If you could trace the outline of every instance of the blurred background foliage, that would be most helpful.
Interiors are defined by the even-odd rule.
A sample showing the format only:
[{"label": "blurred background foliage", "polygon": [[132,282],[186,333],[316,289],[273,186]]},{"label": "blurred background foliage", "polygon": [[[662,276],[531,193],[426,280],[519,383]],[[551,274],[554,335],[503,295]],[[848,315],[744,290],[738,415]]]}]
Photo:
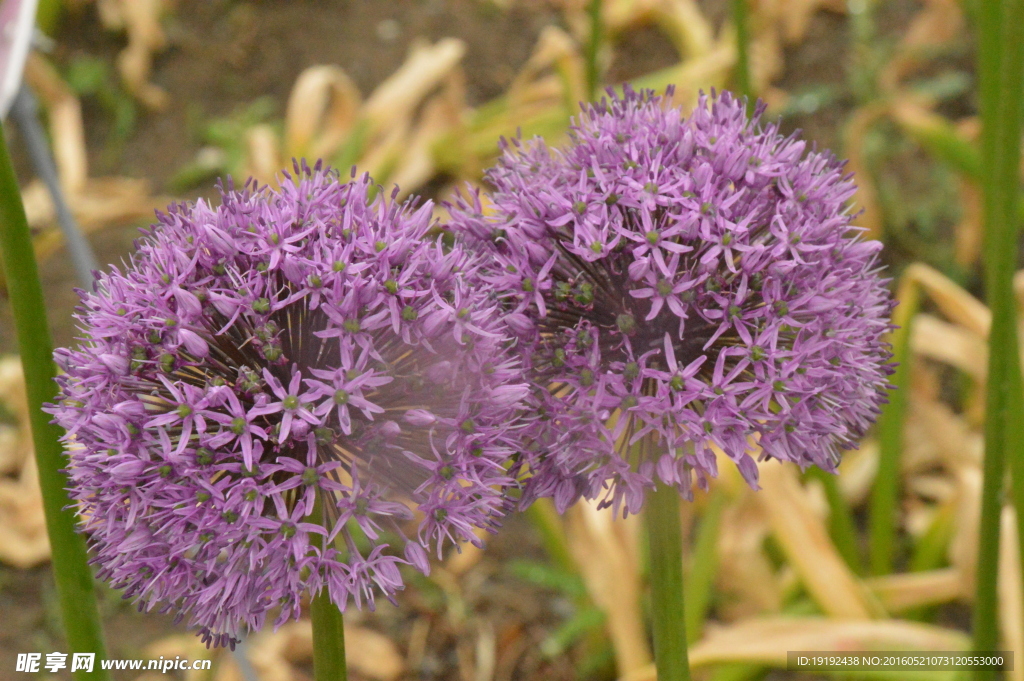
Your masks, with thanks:
[{"label": "blurred background foliage", "polygon": [[[768,104],[768,117],[848,160],[858,183],[858,224],[886,245],[884,256],[899,301],[894,342],[900,388],[874,433],[844,459],[839,477],[764,463],[762,492],[753,493],[730,467],[683,512],[690,659],[698,678],[719,681],[784,677],[787,650],[967,650],[977,567],[989,310],[981,296],[981,204],[974,38],[972,0],[603,0],[598,23],[586,0],[404,0],[400,2],[246,2],[222,0],[47,0],[40,7],[41,39],[25,75],[42,103],[63,183],[74,211],[105,263],[126,257],[138,226],[171,200],[214,196],[213,179],[226,175],[273,184],[293,157],[324,158],[344,172],[354,165],[380,182],[440,201],[476,182],[496,156],[498,136],[541,135],[556,144],[592,86],[675,87],[675,103],[687,107],[710,88],[747,88]],[[484,552],[466,548],[411,582],[398,607],[349,617],[346,623],[354,679],[653,679],[646,581],[638,519],[618,520],[583,503],[561,517],[545,502],[510,520]],[[62,650],[46,563],[48,553],[16,358],[0,361],[0,669],[13,669],[16,652]],[[137,614],[113,592],[102,593],[112,657],[214,657],[213,676],[184,676],[188,681],[245,679],[237,656],[207,649],[161,616]],[[75,297],[49,197],[16,155],[58,345],[72,342]],[[301,622],[255,635],[241,649],[259,681],[309,678],[311,646],[309,623]],[[1024,652],[1024,600],[1015,513],[1009,503],[1003,511],[998,590],[1001,647]],[[829,678],[956,679],[966,674],[950,672],[847,673]],[[0,352],[13,346],[9,310],[0,309]],[[1024,272],[1014,280],[1018,304],[1024,307]],[[1021,661],[1007,679],[1024,679]]]}]

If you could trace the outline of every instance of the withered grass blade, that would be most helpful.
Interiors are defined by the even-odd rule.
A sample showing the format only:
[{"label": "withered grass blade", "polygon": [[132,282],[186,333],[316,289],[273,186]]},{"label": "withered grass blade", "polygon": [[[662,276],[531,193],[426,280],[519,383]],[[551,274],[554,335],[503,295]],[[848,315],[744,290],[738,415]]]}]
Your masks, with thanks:
[{"label": "withered grass blade", "polygon": [[936,570],[889,575],[867,579],[866,583],[877,596],[889,613],[900,613],[917,607],[948,602],[968,595],[963,592],[963,579],[955,567]]},{"label": "withered grass blade", "polygon": [[792,467],[768,462],[761,466],[761,482],[763,489],[756,495],[767,514],[770,525],[791,566],[798,572],[807,590],[825,612],[835,617],[861,619],[884,616],[884,610],[851,571],[832,542],[822,518],[812,510],[804,487],[800,484]]},{"label": "withered grass blade", "polygon": [[567,535],[571,552],[580,568],[589,593],[594,602],[607,613],[606,625],[614,648],[616,664],[621,676],[648,665],[652,659],[641,607],[642,584],[639,569],[635,516],[627,520],[615,519],[607,509],[597,511],[596,503],[579,502],[567,512]]}]

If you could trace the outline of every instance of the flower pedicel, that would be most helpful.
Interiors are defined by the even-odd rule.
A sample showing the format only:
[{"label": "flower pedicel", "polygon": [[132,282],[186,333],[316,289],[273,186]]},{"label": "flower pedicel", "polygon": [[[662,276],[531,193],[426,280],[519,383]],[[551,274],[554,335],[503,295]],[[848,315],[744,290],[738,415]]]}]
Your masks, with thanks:
[{"label": "flower pedicel", "polygon": [[[62,392],[51,412],[67,431],[72,487],[102,577],[139,600],[141,607],[176,611],[215,644],[232,643],[244,630],[261,628],[269,609],[280,607],[279,622],[298,615],[300,594],[326,589],[336,606],[373,604],[375,590],[389,598],[403,585],[397,565],[408,562],[424,573],[429,570],[426,550],[459,541],[479,542],[473,531],[494,526],[509,504],[504,491],[516,483],[507,463],[514,452],[515,415],[526,392],[516,360],[509,355],[496,304],[472,284],[480,261],[460,246],[427,237],[431,205],[402,204],[378,196],[366,175],[345,185],[319,166],[287,176],[279,191],[247,185],[242,191],[224,191],[222,206],[178,205],[161,215],[126,268],[99,276],[95,293],[82,295],[80,348],[57,351]],[[417,532],[407,537],[412,504],[420,513]]]}]

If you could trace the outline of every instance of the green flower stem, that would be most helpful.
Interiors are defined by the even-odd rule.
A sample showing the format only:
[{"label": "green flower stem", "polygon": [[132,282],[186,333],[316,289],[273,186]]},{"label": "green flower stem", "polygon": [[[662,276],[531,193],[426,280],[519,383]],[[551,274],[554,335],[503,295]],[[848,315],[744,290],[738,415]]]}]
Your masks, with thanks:
[{"label": "green flower stem", "polygon": [[590,34],[585,54],[587,97],[592,99],[597,96],[600,85],[598,60],[603,28],[602,29],[601,10],[602,0],[590,0],[588,7],[588,12],[590,27]]},{"label": "green flower stem", "polygon": [[[988,0],[977,3],[979,96],[982,124],[981,144],[986,298],[992,312],[985,421],[985,452],[977,583],[974,617],[974,648],[978,651],[994,650],[999,642],[997,612],[997,574],[1004,465],[1008,463],[1012,472],[1018,517],[1024,517],[1024,400],[1015,316],[1015,302],[1012,283],[1018,252],[1017,198],[1019,182],[1022,100],[1024,81],[1024,0]],[[999,675],[994,671],[977,672],[975,679],[995,679]],[[1011,641],[1012,647],[1019,648],[1021,641]]]},{"label": "green flower stem", "polygon": [[645,512],[648,536],[655,661],[658,681],[690,681],[684,608],[682,546],[679,492],[672,487],[661,484],[648,494]]},{"label": "green flower stem", "polygon": [[[342,612],[331,600],[326,585],[312,599],[310,611],[313,639],[313,667],[314,681],[346,681],[347,677],[343,620]],[[324,525],[323,502],[322,497],[318,490],[312,511],[306,518],[306,522]],[[323,548],[324,538],[314,533],[311,537],[311,543],[318,548]]]},{"label": "green flower stem", "polygon": [[[69,483],[62,471],[69,464],[60,441],[61,431],[41,409],[43,404],[53,400],[57,391],[54,381],[55,369],[52,358],[52,346],[31,238],[18,187],[7,149],[3,129],[0,125],[0,254],[15,322],[17,339],[25,378],[30,420],[52,558],[52,567],[59,598],[69,652],[96,653],[97,658],[105,659],[106,652],[96,601],[93,577],[88,564],[84,538],[75,531],[76,514],[67,508],[70,502],[65,490]],[[110,676],[96,663],[92,673],[75,671],[77,680],[106,680]]]},{"label": "green flower stem", "polygon": [[748,111],[753,109],[753,97],[750,70],[748,12],[747,0],[731,0],[733,21],[735,25],[737,46],[737,59],[734,76],[736,90],[742,96],[747,98],[747,105]]},{"label": "green flower stem", "polygon": [[312,599],[311,614],[313,633],[313,664],[315,681],[345,681],[347,676],[343,621],[342,613],[330,599],[326,587]]}]

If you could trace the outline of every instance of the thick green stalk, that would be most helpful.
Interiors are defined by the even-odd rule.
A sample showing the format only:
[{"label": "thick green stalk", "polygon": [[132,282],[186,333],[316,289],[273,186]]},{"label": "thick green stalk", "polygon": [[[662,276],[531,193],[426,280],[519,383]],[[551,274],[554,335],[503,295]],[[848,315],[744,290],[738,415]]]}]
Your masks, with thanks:
[{"label": "thick green stalk", "polygon": [[[1012,283],[1018,252],[1017,200],[1019,181],[1022,99],[1024,84],[1024,0],[985,0],[977,5],[979,90],[982,125],[981,143],[986,299],[993,314],[989,342],[989,359],[985,427],[985,453],[978,568],[974,621],[974,648],[979,651],[995,650],[998,640],[996,580],[999,548],[1001,497],[1006,462],[1013,472],[1015,499],[1019,518],[1024,510],[1024,400],[1015,317],[1015,304]],[[996,679],[997,672],[977,672],[975,679]],[[1012,641],[1011,648],[1020,648],[1021,641]]]},{"label": "thick green stalk", "polygon": [[597,96],[600,85],[600,78],[598,61],[603,28],[602,29],[601,10],[602,0],[590,0],[588,7],[588,14],[590,22],[590,34],[585,54],[587,97],[593,99]]},{"label": "thick green stalk", "polygon": [[[326,586],[312,598],[310,610],[313,638],[313,667],[314,681],[346,681],[347,675],[343,620],[343,614],[331,600]],[[305,518],[307,522],[324,525],[323,500],[321,495],[318,491],[312,512]],[[314,533],[311,537],[311,543],[318,548],[323,548],[324,538]]]},{"label": "thick green stalk", "polygon": [[311,616],[313,631],[313,661],[315,681],[345,681],[347,677],[343,621],[342,613],[331,600],[325,588],[313,598],[311,606]]},{"label": "thick green stalk", "polygon": [[748,0],[732,0],[732,14],[736,32],[737,48],[737,61],[734,74],[735,86],[738,93],[742,96],[747,98],[747,107],[749,111],[753,106],[753,97],[750,70],[748,18]]},{"label": "thick green stalk", "polygon": [[648,536],[655,661],[658,681],[689,681],[690,675],[688,659],[684,603],[682,553],[682,540],[679,493],[675,488],[659,484],[656,489],[648,494],[645,512]]},{"label": "thick green stalk", "polygon": [[[2,127],[0,127],[0,255],[7,278],[7,288],[14,317],[20,354],[25,378],[29,413],[47,529],[52,555],[52,567],[58,593],[67,643],[71,652],[94,653],[101,659],[107,657],[96,602],[93,577],[88,565],[84,538],[75,531],[76,514],[67,508],[70,502],[65,490],[69,483],[62,471],[69,464],[60,441],[61,431],[42,410],[43,403],[53,402],[56,392],[52,346],[31,238],[17,183],[8,153]],[[76,680],[104,680],[110,678],[96,663],[92,672],[75,671]]]}]

